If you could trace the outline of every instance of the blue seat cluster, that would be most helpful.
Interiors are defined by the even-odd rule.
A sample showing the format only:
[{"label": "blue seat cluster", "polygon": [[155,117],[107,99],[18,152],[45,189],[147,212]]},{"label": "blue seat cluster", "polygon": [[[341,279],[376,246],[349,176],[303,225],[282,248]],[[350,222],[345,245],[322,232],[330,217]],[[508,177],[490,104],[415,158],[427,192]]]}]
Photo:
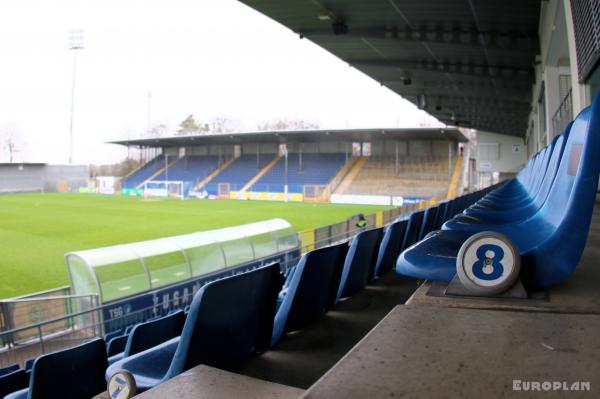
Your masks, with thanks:
[{"label": "blue seat cluster", "polygon": [[164,181],[162,180],[181,181],[190,182],[194,185],[209,175],[212,171],[218,167],[219,163],[219,157],[214,155],[210,156],[186,156],[181,158],[173,165],[153,178],[153,180]]},{"label": "blue seat cluster", "polygon": [[108,365],[104,339],[95,339],[76,347],[43,355],[35,359],[30,377],[21,369],[0,378],[0,396],[5,394],[4,399],[40,399],[61,397],[77,399],[83,399],[90,398],[104,391],[106,387],[104,379],[104,371]]},{"label": "blue seat cluster", "polygon": [[256,155],[243,155],[238,158],[230,165],[222,171],[208,183],[204,187],[210,195],[218,195],[218,187],[219,183],[230,183],[230,190],[239,190],[275,157],[275,154],[262,154],[258,159],[258,165]]},{"label": "blue seat cluster", "polygon": [[490,231],[501,233],[513,240],[521,256],[521,280],[528,289],[540,289],[561,283],[571,274],[578,263],[586,243],[597,191],[600,166],[597,157],[600,151],[600,100],[596,99],[591,106],[583,110],[571,124],[546,147],[533,157],[515,178],[497,187],[456,216],[444,223],[442,229],[426,235],[420,242],[404,251],[397,260],[397,273],[429,280],[449,281],[454,277],[456,270],[456,258],[463,243],[470,237],[479,232]]},{"label": "blue seat cluster", "polygon": [[171,378],[192,367],[202,364],[229,370],[237,370],[243,365],[250,355],[268,349],[273,328],[277,296],[282,286],[282,280],[278,263],[267,266],[209,283],[202,287],[194,297],[187,317],[181,335],[151,348],[121,359],[111,365],[106,371],[107,380],[117,371],[126,370],[133,374],[138,391],[143,391]]},{"label": "blue seat cluster", "polygon": [[[346,162],[346,157],[344,153],[307,153],[301,155],[301,164],[299,153],[289,153],[288,158],[287,176],[288,192],[303,192],[304,185],[327,185],[335,176],[340,169]],[[283,156],[279,161],[256,182],[250,189],[250,191],[263,192],[283,192],[286,180],[285,175],[285,160]]]},{"label": "blue seat cluster", "polygon": [[142,167],[133,173],[122,181],[122,188],[134,188],[149,178],[161,168],[165,166],[165,159],[163,155],[159,155],[146,164]]}]

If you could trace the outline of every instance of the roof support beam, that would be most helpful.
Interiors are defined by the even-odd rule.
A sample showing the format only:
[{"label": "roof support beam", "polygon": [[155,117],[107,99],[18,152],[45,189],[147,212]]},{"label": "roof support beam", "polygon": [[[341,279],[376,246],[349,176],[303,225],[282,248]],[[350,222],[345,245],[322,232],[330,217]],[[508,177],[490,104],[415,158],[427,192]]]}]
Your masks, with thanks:
[{"label": "roof support beam", "polygon": [[359,69],[364,68],[371,68],[392,69],[406,71],[414,71],[420,73],[428,73],[437,74],[448,73],[453,75],[466,76],[470,78],[478,77],[486,78],[511,79],[521,81],[529,85],[533,82],[533,68],[524,68],[508,66],[498,66],[478,65],[459,63],[461,64],[434,62],[392,61],[370,60],[348,60],[349,64]]},{"label": "roof support beam", "polygon": [[349,28],[345,31],[330,29],[307,29],[296,32],[302,37],[314,38],[343,37],[360,39],[391,40],[405,43],[410,42],[461,46],[481,50],[483,45],[488,50],[509,52],[514,55],[521,53],[527,57],[533,52],[538,53],[538,39],[536,33],[525,33],[484,32],[480,33],[476,30],[446,30],[438,29],[434,30],[420,29],[379,28],[375,27],[369,28],[360,28]]}]

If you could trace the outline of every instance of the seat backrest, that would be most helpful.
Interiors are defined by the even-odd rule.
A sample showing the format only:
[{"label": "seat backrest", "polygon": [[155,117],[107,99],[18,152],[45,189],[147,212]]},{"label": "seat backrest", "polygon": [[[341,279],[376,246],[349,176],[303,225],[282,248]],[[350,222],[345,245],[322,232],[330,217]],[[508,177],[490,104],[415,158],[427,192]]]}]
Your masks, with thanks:
[{"label": "seat backrest", "polygon": [[106,382],[104,376],[105,371],[108,365],[104,339],[96,339],[76,347],[55,352],[38,357],[34,363],[29,386],[29,399],[57,398],[88,399],[106,390]]},{"label": "seat backrest", "polygon": [[107,347],[107,354],[109,357],[123,352],[125,350],[128,340],[129,336],[125,334],[118,336],[114,337],[108,342]]},{"label": "seat backrest", "polygon": [[329,301],[333,290],[337,289],[335,282],[336,271],[339,272],[339,258],[346,252],[347,242],[316,249],[307,253],[302,257],[291,276],[291,281],[287,286],[287,291],[275,317],[273,336],[271,344],[275,344],[285,332],[302,329],[316,320],[327,311]]},{"label": "seat backrest", "polygon": [[422,222],[418,240],[423,239],[428,233],[432,231],[437,217],[438,210],[439,210],[438,206],[434,206],[427,208],[424,212],[423,220]]},{"label": "seat backrest", "polygon": [[[419,236],[424,213],[424,211],[416,211],[411,214],[408,220],[408,224],[406,233],[403,240],[401,248],[401,252],[418,241]],[[457,202],[454,199],[451,203]]]},{"label": "seat backrest", "polygon": [[[558,171],[551,188],[546,201],[538,213],[537,217],[542,217],[547,227],[546,231],[538,231],[525,238],[533,243],[524,242],[522,246],[539,245],[532,240],[539,240],[542,234],[546,235],[547,247],[553,248],[553,257],[548,261],[556,263],[524,270],[527,281],[532,281],[541,286],[546,286],[558,283],[571,274],[578,263],[586,243],[596,196],[600,167],[598,156],[600,152],[600,97],[597,96],[593,104],[582,111],[573,122],[565,147]],[[526,255],[522,262],[529,262]],[[536,275],[529,275],[535,271]]]},{"label": "seat backrest", "polygon": [[370,230],[361,232],[355,236],[351,244],[345,259],[337,295],[336,302],[341,298],[353,295],[365,287],[369,280],[373,255],[376,248],[379,237],[382,232],[382,227]]},{"label": "seat backrest", "polygon": [[0,376],[2,376],[13,372],[19,369],[20,368],[18,364],[14,364],[0,368]]},{"label": "seat backrest", "polygon": [[170,339],[181,335],[185,319],[184,311],[180,310],[166,316],[143,323],[137,324],[130,333],[124,352],[124,357],[130,356],[162,343]]},{"label": "seat backrest", "polygon": [[443,201],[445,202],[441,202],[438,206],[438,210],[433,228],[433,230],[439,230],[445,221],[444,219],[445,217],[446,211],[449,201]]},{"label": "seat backrest", "polygon": [[208,283],[200,289],[193,299],[183,330],[180,341],[169,369],[164,379],[169,379],[194,366],[202,364],[227,370],[234,371],[242,367],[248,357],[254,353],[268,349],[271,340],[277,297],[283,283],[278,262],[260,268]]},{"label": "seat backrest", "polygon": [[375,269],[375,275],[377,276],[385,274],[394,267],[397,258],[400,253],[401,246],[406,230],[408,224],[408,220],[400,220],[389,225],[385,231],[378,251]]},{"label": "seat backrest", "polygon": [[28,387],[29,381],[29,377],[24,369],[18,369],[0,376],[0,398],[4,398],[4,396],[17,391]]},{"label": "seat backrest", "polygon": [[540,185],[538,192],[534,199],[534,203],[538,208],[541,207],[546,200],[553,182],[556,177],[557,172],[560,165],[560,162],[563,156],[566,143],[568,139],[572,122],[567,127],[563,133],[555,138],[556,140],[553,153],[548,163],[546,173],[543,180]]}]

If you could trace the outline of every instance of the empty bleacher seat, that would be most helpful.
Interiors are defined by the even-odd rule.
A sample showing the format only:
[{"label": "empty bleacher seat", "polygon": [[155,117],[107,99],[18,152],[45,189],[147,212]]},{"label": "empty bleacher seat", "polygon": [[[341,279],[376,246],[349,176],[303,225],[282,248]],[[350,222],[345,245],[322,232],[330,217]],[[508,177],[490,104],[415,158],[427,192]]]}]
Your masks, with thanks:
[{"label": "empty bleacher seat", "polygon": [[[287,176],[288,192],[303,192],[304,185],[327,185],[334,178],[337,173],[346,162],[346,155],[343,153],[306,153],[301,155],[302,163],[300,163],[300,156],[297,152],[288,154]],[[252,191],[283,192],[286,181],[285,168],[285,158],[281,157],[250,189]]]},{"label": "empty bleacher seat", "polygon": [[124,358],[143,351],[166,341],[170,339],[181,335],[182,330],[185,320],[185,315],[183,311],[179,310],[166,316],[135,325],[127,338],[122,350],[111,354],[109,349],[109,365]]},{"label": "empty bleacher seat", "polygon": [[163,181],[161,180],[180,181],[191,182],[195,184],[209,175],[212,171],[218,167],[219,163],[219,157],[215,155],[197,156],[192,155],[180,158],[177,162],[157,175],[153,180]]},{"label": "empty bleacher seat", "polygon": [[383,275],[393,268],[397,258],[400,253],[402,241],[403,241],[406,230],[408,224],[408,220],[401,220],[390,224],[385,230],[380,246],[378,250],[377,259],[375,269],[375,276]]},{"label": "empty bleacher seat", "polygon": [[336,303],[341,298],[351,296],[365,287],[372,275],[373,260],[378,247],[379,238],[382,232],[382,227],[358,233],[353,239],[345,259],[341,278],[336,298]]},{"label": "empty bleacher seat", "polygon": [[20,391],[26,389],[29,383],[29,377],[25,371],[25,370],[16,368],[18,369],[10,372],[1,376],[0,377],[0,398],[4,398],[5,396],[15,392]]},{"label": "empty bleacher seat", "polygon": [[[158,171],[165,166],[165,158],[163,155],[159,155],[144,165],[139,169],[128,176],[123,180],[122,185],[123,188],[135,188],[149,178]],[[171,159],[168,160],[170,163]]]},{"label": "empty bleacher seat", "polygon": [[[479,209],[479,221],[468,211],[464,212],[471,217],[460,216],[444,225],[443,230],[432,233],[417,245],[404,252],[398,259],[397,269],[399,273],[425,279],[449,281],[454,277],[456,257],[461,246],[470,236],[482,231],[495,231],[506,235],[514,241],[521,255],[521,278],[527,288],[544,288],[560,283],[571,274],[579,261],[587,238],[597,189],[600,164],[597,159],[600,149],[600,102],[597,97],[592,105],[581,112],[562,137],[552,143],[531,160],[515,179],[497,188],[472,208]],[[501,202],[510,201],[513,205],[503,212]],[[494,211],[485,212],[486,207],[491,207]],[[517,219],[510,214],[518,214]]]},{"label": "empty bleacher seat", "polygon": [[28,388],[8,394],[5,399],[20,399],[27,398],[34,399],[55,398],[88,399],[104,391],[106,387],[104,379],[104,372],[108,364],[104,339],[97,339],[76,347],[55,352],[38,357],[34,363]]},{"label": "empty bleacher seat", "polygon": [[20,368],[18,364],[13,364],[11,365],[2,367],[1,369],[0,367],[0,376],[2,376],[13,372],[19,369]]},{"label": "empty bleacher seat", "polygon": [[257,160],[257,155],[247,155],[249,154],[238,157],[233,163],[223,170],[209,182],[204,187],[210,195],[214,195],[218,194],[218,187],[220,183],[228,183],[231,190],[239,190],[275,157],[275,154],[261,154]]},{"label": "empty bleacher seat", "polygon": [[110,357],[122,352],[125,348],[128,338],[128,334],[124,334],[112,338],[107,345],[107,355]]},{"label": "empty bleacher seat", "polygon": [[272,264],[250,271],[208,283],[200,289],[194,298],[181,335],[164,343],[121,360],[110,366],[106,372],[107,381],[117,370],[127,370],[133,374],[138,391],[143,391],[163,382],[198,364],[204,364],[228,370],[236,370],[243,365],[250,355],[268,349],[271,340],[277,297],[282,285],[279,264]]},{"label": "empty bleacher seat", "polygon": [[404,237],[401,247],[401,251],[403,251],[418,241],[421,229],[423,219],[424,211],[417,211],[412,213],[408,217],[408,223]]},{"label": "empty bleacher seat", "polygon": [[347,241],[338,244],[317,249],[304,254],[292,272],[288,276],[280,297],[274,323],[271,345],[275,345],[280,340],[284,333],[301,329],[305,327],[316,320],[328,310],[332,296],[336,295],[340,280],[343,262],[348,249]]}]

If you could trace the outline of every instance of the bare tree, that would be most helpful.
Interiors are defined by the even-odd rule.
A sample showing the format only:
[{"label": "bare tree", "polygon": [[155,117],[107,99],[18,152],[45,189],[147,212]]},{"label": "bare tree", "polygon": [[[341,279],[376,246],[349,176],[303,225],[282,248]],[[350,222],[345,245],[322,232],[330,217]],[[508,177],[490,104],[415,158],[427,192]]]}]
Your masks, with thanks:
[{"label": "bare tree", "polygon": [[24,139],[23,135],[21,131],[18,127],[11,124],[12,125],[5,125],[0,127],[0,144],[3,150],[5,150],[8,155],[9,162],[12,163],[14,160],[16,153],[21,152],[25,146]]},{"label": "bare tree", "polygon": [[258,130],[263,131],[274,131],[297,130],[302,130],[319,129],[320,125],[316,122],[297,119],[280,118],[280,119],[264,123],[257,126]]}]

